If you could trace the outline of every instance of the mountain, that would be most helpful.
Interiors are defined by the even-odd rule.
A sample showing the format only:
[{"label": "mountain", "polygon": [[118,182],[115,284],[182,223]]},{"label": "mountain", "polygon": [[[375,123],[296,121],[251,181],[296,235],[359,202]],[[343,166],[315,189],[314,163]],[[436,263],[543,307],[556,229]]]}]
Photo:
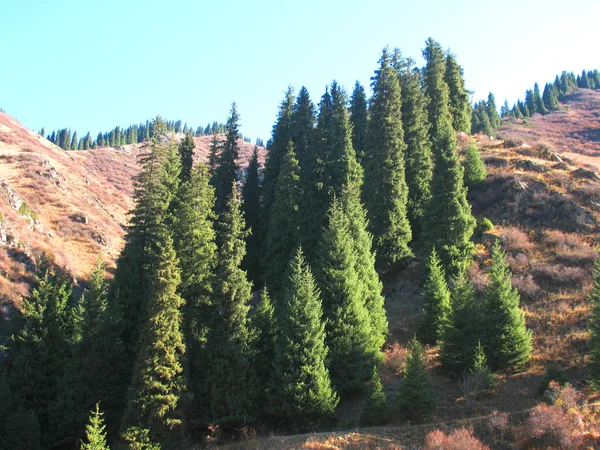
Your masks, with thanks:
[{"label": "mountain", "polygon": [[[110,273],[122,247],[129,212],[133,206],[133,178],[138,172],[137,158],[144,152],[143,144],[126,145],[117,149],[101,148],[83,151],[65,151],[39,135],[29,130],[9,115],[0,112],[0,299],[6,314],[10,305],[18,305],[21,295],[26,295],[36,258],[43,252],[58,264],[67,268],[74,275],[76,283],[88,275],[98,257],[106,262]],[[195,137],[195,160],[207,160],[212,136]],[[247,167],[254,145],[238,139],[240,150],[239,164],[242,168]],[[259,153],[261,162],[264,161],[266,150],[261,147]]]}]

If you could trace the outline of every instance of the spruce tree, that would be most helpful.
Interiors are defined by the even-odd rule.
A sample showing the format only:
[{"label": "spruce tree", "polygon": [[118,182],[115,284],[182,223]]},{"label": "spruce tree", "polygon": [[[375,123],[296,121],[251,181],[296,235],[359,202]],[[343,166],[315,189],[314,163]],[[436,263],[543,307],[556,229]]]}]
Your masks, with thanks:
[{"label": "spruce tree", "polygon": [[387,401],[377,366],[374,366],[365,402],[360,419],[361,425],[376,425],[382,423],[387,417],[388,410],[387,405]]},{"label": "spruce tree", "polygon": [[328,214],[328,226],[322,237],[318,262],[317,278],[322,294],[324,314],[327,321],[327,337],[326,342],[330,351],[330,368],[332,381],[338,392],[349,392],[362,390],[371,375],[373,365],[381,360],[379,336],[371,328],[371,319],[366,309],[362,295],[361,282],[355,269],[357,262],[348,218],[339,199],[334,199]]},{"label": "spruce tree", "polygon": [[538,83],[535,83],[534,88],[533,97],[533,101],[535,105],[535,111],[541,114],[545,114],[548,112],[544,104],[540,91]]},{"label": "spruce tree", "polygon": [[429,127],[425,102],[425,98],[421,89],[421,78],[419,70],[413,67],[415,62],[406,58],[400,68],[400,78],[402,93],[402,119],[404,134],[404,140],[406,144],[405,159],[405,170],[408,193],[407,213],[412,232],[413,239],[418,239],[422,229],[422,220],[425,208],[430,197],[430,187],[433,170],[431,147],[428,132]]},{"label": "spruce tree", "polygon": [[298,244],[299,223],[300,219],[298,202],[302,194],[300,187],[300,169],[297,162],[292,142],[289,140],[287,152],[282,162],[280,177],[276,187],[275,200],[270,212],[270,220],[268,226],[268,230],[265,241],[265,250],[262,262],[264,269],[264,281],[276,298],[280,292],[284,273],[291,258]]},{"label": "spruce tree", "polygon": [[247,251],[243,263],[243,268],[248,274],[249,279],[253,282],[254,286],[259,286],[261,275],[260,252],[263,240],[261,213],[262,191],[262,187],[260,182],[258,154],[258,147],[255,145],[253,153],[248,166],[246,180],[242,189],[243,205],[242,207],[246,224],[250,232],[247,237],[246,242],[246,247]]},{"label": "spruce tree", "polygon": [[529,90],[526,91],[525,100],[525,105],[527,109],[528,114],[523,114],[528,117],[532,116],[537,112],[541,112],[537,110],[537,105],[535,97],[533,91]]},{"label": "spruce tree", "polygon": [[217,134],[213,132],[211,140],[211,144],[209,150],[208,164],[209,174],[212,176],[215,172],[218,165],[219,156],[222,149],[222,144]]},{"label": "spruce tree", "polygon": [[436,403],[435,395],[426,367],[424,359],[424,349],[417,339],[413,338],[409,344],[409,351],[403,368],[401,385],[398,394],[397,402],[401,412],[410,420],[416,422],[421,422],[427,419],[431,415]]},{"label": "spruce tree", "polygon": [[356,81],[352,95],[350,99],[350,118],[352,125],[352,144],[354,148],[358,162],[361,163],[364,157],[366,147],[367,137],[368,109],[366,95],[364,87],[357,81]]},{"label": "spruce tree", "polygon": [[463,163],[464,169],[464,183],[467,188],[473,188],[481,184],[485,179],[487,175],[486,169],[476,144],[473,140],[470,140],[464,150],[464,159]]},{"label": "spruce tree", "polygon": [[247,233],[241,209],[241,204],[235,183],[232,182],[225,209],[219,217],[217,232],[218,245],[216,275],[214,279],[210,328],[206,337],[207,345],[204,362],[206,370],[205,387],[209,406],[206,412],[206,422],[220,425],[226,428],[239,425],[253,419],[256,413],[255,406],[255,369],[252,365],[248,321],[249,303],[252,297],[251,284],[241,266],[245,253],[245,238]]},{"label": "spruce tree", "polygon": [[500,117],[498,113],[497,107],[493,93],[489,92],[486,104],[486,108],[491,125],[494,130],[499,127],[501,122]]},{"label": "spruce tree", "polygon": [[543,93],[542,98],[545,108],[549,111],[554,111],[560,108],[558,97],[553,84],[549,83],[546,83]]},{"label": "spruce tree", "polygon": [[90,411],[90,415],[89,422],[86,426],[86,442],[81,442],[80,450],[109,450],[106,438],[106,426],[104,425],[103,414],[100,412],[98,403],[95,408],[97,409]]},{"label": "spruce tree", "polygon": [[406,147],[402,128],[400,86],[397,72],[392,66],[389,51],[385,48],[379,61],[380,67],[375,72],[372,82],[373,95],[370,102],[370,119],[368,125],[368,145],[364,162],[365,170],[363,199],[368,212],[369,230],[372,234],[377,261],[377,266],[380,271],[389,271],[399,263],[412,256],[412,252],[407,244],[413,239],[407,215],[408,190],[405,178],[404,154]]},{"label": "spruce tree", "polygon": [[322,319],[322,310],[319,291],[309,267],[305,262],[300,248],[290,263],[287,280],[282,301],[276,304],[277,330],[271,387],[269,394],[270,412],[274,417],[284,419],[287,425],[302,429],[315,427],[324,419],[333,415],[339,399],[332,388],[328,370],[326,366],[328,350],[325,344],[325,325]]},{"label": "spruce tree", "polygon": [[485,101],[480,101],[475,104],[473,109],[472,120],[472,130],[473,134],[482,133],[488,136],[494,136],[494,129],[491,123],[488,111],[487,104]]},{"label": "spruce tree", "polygon": [[124,419],[125,428],[136,426],[148,428],[153,439],[165,443],[177,442],[177,436],[173,430],[178,428],[181,423],[181,404],[180,400],[185,388],[183,377],[183,357],[185,350],[184,337],[181,329],[183,300],[178,293],[181,278],[171,236],[167,228],[163,227],[156,235],[154,244],[158,255],[156,263],[151,272],[149,293],[144,310],[144,315],[138,343],[138,352],[133,371],[128,393],[128,403]]},{"label": "spruce tree", "polygon": [[590,303],[589,323],[590,335],[589,347],[590,351],[590,360],[588,368],[590,379],[590,383],[594,389],[599,390],[600,386],[600,258],[597,258],[594,263],[593,272],[593,289],[589,297]]},{"label": "spruce tree", "polygon": [[442,50],[438,43],[429,38],[423,54],[427,62],[424,75],[425,79],[426,93],[429,99],[429,115],[431,123],[430,133],[435,164],[431,187],[431,198],[425,212],[423,230],[421,240],[427,249],[435,247],[439,254],[442,264],[446,269],[448,275],[453,275],[469,262],[474,245],[470,240],[476,224],[471,212],[471,208],[466,198],[466,189],[463,183],[463,170],[458,157],[456,136],[452,126],[448,103],[448,87],[444,80],[444,67]]},{"label": "spruce tree", "polygon": [[526,329],[524,314],[519,308],[520,297],[516,288],[511,286],[511,273],[505,261],[505,253],[501,251],[500,243],[496,241],[492,249],[492,261],[489,274],[490,282],[485,290],[485,299],[482,309],[484,328],[483,342],[490,365],[493,370],[512,369],[522,369],[529,359],[532,351],[532,339],[531,332]]},{"label": "spruce tree", "polygon": [[226,124],[226,139],[224,143],[218,159],[218,167],[216,168],[214,176],[211,181],[215,189],[215,210],[218,215],[225,210],[230,192],[232,182],[236,181],[236,175],[239,168],[237,161],[239,154],[239,150],[237,142],[239,131],[239,116],[237,112],[236,102],[232,103],[231,112]]},{"label": "spruce tree", "polygon": [[463,70],[461,66],[457,63],[455,54],[454,56],[449,50],[446,54],[446,61],[445,80],[449,88],[449,103],[450,113],[452,117],[452,124],[455,131],[461,131],[469,134],[471,130],[471,118],[472,110],[468,91],[465,87]]},{"label": "spruce tree", "polygon": [[188,133],[180,143],[178,147],[178,152],[181,162],[181,169],[179,177],[181,183],[190,180],[193,162],[193,153],[195,145],[192,135]]},{"label": "spruce tree", "polygon": [[312,146],[314,145],[315,108],[311,100],[307,89],[302,86],[293,106],[292,113],[290,120],[290,137],[294,144],[295,154],[302,171],[306,169],[311,165],[310,159],[314,157]]},{"label": "spruce tree", "polygon": [[433,248],[427,262],[428,276],[424,287],[423,298],[424,305],[423,310],[423,318],[419,330],[419,338],[424,342],[428,344],[436,343],[441,337],[444,330],[448,323],[451,312],[450,299],[450,291],[446,282],[446,275],[439,258],[434,248]]},{"label": "spruce tree", "polygon": [[440,362],[444,371],[454,377],[458,377],[473,366],[475,351],[480,335],[479,317],[480,317],[473,287],[463,271],[454,281],[451,293],[451,310],[447,325],[443,329],[441,336],[440,355]]}]

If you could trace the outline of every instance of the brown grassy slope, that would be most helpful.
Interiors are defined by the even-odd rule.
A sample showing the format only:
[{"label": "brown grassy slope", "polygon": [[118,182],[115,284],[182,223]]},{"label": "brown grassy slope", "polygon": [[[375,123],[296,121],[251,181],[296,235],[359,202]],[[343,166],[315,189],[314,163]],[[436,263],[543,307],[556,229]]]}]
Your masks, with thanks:
[{"label": "brown grassy slope", "polygon": [[[0,298],[16,305],[22,295],[26,294],[31,278],[36,256],[43,251],[49,254],[57,263],[67,267],[78,280],[88,275],[98,256],[112,267],[122,247],[129,211],[133,205],[133,178],[139,171],[137,160],[144,150],[141,145],[127,145],[118,150],[110,148],[66,152],[26,128],[6,114],[0,112],[0,211],[3,215],[1,228],[7,237],[5,244],[0,247]],[[205,159],[208,153],[211,136],[196,137],[196,158]],[[238,139],[240,150],[239,164],[246,167],[254,146]],[[15,211],[9,203],[12,193],[23,199],[33,213],[26,216],[27,210]],[[260,159],[264,162],[265,148],[260,148]]]}]

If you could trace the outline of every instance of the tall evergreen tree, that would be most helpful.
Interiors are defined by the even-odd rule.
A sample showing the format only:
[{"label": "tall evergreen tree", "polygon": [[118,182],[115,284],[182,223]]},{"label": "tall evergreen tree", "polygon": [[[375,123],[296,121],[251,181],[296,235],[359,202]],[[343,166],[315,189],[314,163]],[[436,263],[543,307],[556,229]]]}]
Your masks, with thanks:
[{"label": "tall evergreen tree", "polygon": [[211,177],[215,172],[218,165],[219,156],[222,149],[222,144],[217,134],[213,132],[212,136],[211,143],[209,150],[208,167]]},{"label": "tall evergreen tree", "polygon": [[431,199],[425,213],[423,231],[421,239],[428,249],[435,247],[439,254],[442,265],[447,269],[447,275],[454,275],[462,267],[466,266],[471,257],[473,246],[471,239],[475,226],[475,220],[471,214],[471,208],[466,198],[466,189],[463,183],[463,169],[458,158],[456,136],[451,123],[451,117],[448,106],[448,87],[444,80],[443,56],[440,45],[430,38],[423,53],[427,63],[425,69],[425,86],[429,101],[429,112],[431,123],[430,133],[435,164],[431,188]]},{"label": "tall evergreen tree", "polygon": [[474,105],[472,117],[472,130],[473,134],[482,133],[487,136],[491,136],[495,135],[493,126],[492,126],[488,111],[487,104],[485,101],[479,101]]},{"label": "tall evergreen tree", "polygon": [[425,98],[421,89],[421,78],[419,70],[413,67],[415,62],[410,59],[404,59],[400,69],[400,78],[402,94],[402,119],[404,135],[404,140],[406,144],[405,159],[405,170],[408,193],[407,213],[411,228],[413,238],[417,239],[422,229],[422,220],[425,208],[430,197],[430,187],[433,170],[433,165],[430,142],[428,132],[429,127],[425,102]]},{"label": "tall evergreen tree", "polygon": [[253,153],[248,166],[246,180],[242,189],[243,205],[242,207],[246,224],[250,232],[246,239],[246,247],[247,251],[243,263],[243,268],[248,274],[249,279],[253,282],[254,286],[259,286],[261,277],[260,250],[262,245],[263,239],[262,223],[261,219],[262,187],[260,182],[258,154],[258,147],[255,145]]},{"label": "tall evergreen tree", "polygon": [[427,261],[428,276],[424,287],[423,298],[424,303],[423,314],[423,318],[419,330],[419,337],[424,343],[432,344],[438,341],[442,336],[444,330],[448,323],[451,312],[450,299],[450,292],[446,280],[445,272],[434,247]]},{"label": "tall evergreen tree", "polygon": [[534,94],[532,90],[528,90],[526,91],[525,100],[525,106],[526,104],[528,114],[523,114],[528,117],[532,116],[537,112],[541,112],[537,110],[536,100]]},{"label": "tall evergreen tree", "polygon": [[373,237],[378,269],[382,271],[390,270],[399,263],[413,255],[408,245],[413,237],[407,215],[408,190],[405,178],[404,154],[406,147],[402,128],[400,86],[398,74],[392,66],[389,51],[385,48],[379,61],[380,67],[376,70],[372,80],[373,95],[370,101],[370,118],[368,126],[368,145],[364,162],[365,170],[365,183],[363,197],[368,213],[370,231]]},{"label": "tall evergreen tree", "polygon": [[511,286],[511,273],[505,261],[505,253],[501,251],[500,243],[496,242],[492,249],[492,262],[489,275],[490,282],[485,291],[485,299],[482,310],[484,327],[483,343],[492,370],[512,368],[513,369],[522,369],[531,356],[532,346],[532,339],[531,332],[526,329],[524,314],[519,308],[520,297],[516,289]]},{"label": "tall evergreen tree", "polygon": [[449,105],[453,128],[457,131],[461,131],[469,134],[471,130],[471,118],[472,110],[468,91],[465,87],[463,69],[457,62],[455,54],[454,56],[449,50],[446,54],[446,61],[445,80],[449,88]]},{"label": "tall evergreen tree", "polygon": [[290,139],[293,140],[296,157],[301,168],[307,168],[310,164],[309,159],[314,157],[312,146],[314,145],[315,108],[311,100],[307,89],[303,86],[300,90],[292,109],[292,114],[290,120]]},{"label": "tall evergreen tree", "polygon": [[282,162],[280,175],[275,192],[275,201],[270,212],[270,220],[265,241],[265,250],[262,262],[264,269],[264,281],[276,298],[280,292],[283,277],[288,263],[298,245],[300,216],[298,202],[302,195],[300,184],[300,169],[297,162],[292,142],[289,140],[287,152]]},{"label": "tall evergreen tree", "polygon": [[494,94],[490,92],[488,96],[486,104],[486,108],[491,125],[494,130],[499,127],[501,122],[496,103]]},{"label": "tall evergreen tree", "polygon": [[534,87],[533,96],[533,101],[535,105],[535,111],[541,114],[545,114],[548,112],[545,106],[541,95],[540,90],[538,83],[535,83]]},{"label": "tall evergreen tree", "polygon": [[356,153],[357,160],[361,163],[364,157],[367,139],[368,108],[365,90],[363,86],[357,81],[356,81],[352,95],[350,99],[350,118],[352,125],[352,144]]},{"label": "tall evergreen tree", "polygon": [[486,169],[478,148],[474,140],[470,140],[464,150],[464,159],[463,163],[464,171],[464,183],[467,188],[471,188],[475,187],[483,182],[487,175]]},{"label": "tall evergreen tree", "polygon": [[288,424],[298,428],[314,428],[322,419],[333,415],[339,399],[332,388],[328,370],[326,366],[328,350],[325,344],[325,326],[322,320],[322,310],[319,292],[309,266],[305,263],[302,251],[298,250],[295,257],[290,263],[289,274],[282,301],[276,304],[277,330],[271,387],[269,393],[270,411],[274,417],[283,418]]},{"label": "tall evergreen tree", "polygon": [[104,425],[103,414],[100,412],[98,403],[95,408],[97,409],[90,411],[90,417],[89,422],[86,426],[86,442],[81,442],[81,450],[109,450],[106,438],[106,426]]},{"label": "tall evergreen tree", "polygon": [[324,313],[326,320],[327,337],[326,341],[330,351],[330,368],[332,381],[338,392],[360,391],[371,376],[373,366],[381,359],[379,335],[375,333],[371,326],[371,319],[366,309],[360,286],[361,282],[355,269],[357,262],[348,218],[339,199],[334,199],[328,214],[328,227],[323,234],[318,262],[319,268],[317,277],[322,293]]},{"label": "tall evergreen tree", "polygon": [[239,168],[237,161],[239,154],[239,150],[237,142],[239,131],[239,116],[237,112],[236,102],[232,103],[231,112],[226,124],[226,138],[218,160],[218,167],[216,168],[214,176],[211,181],[215,189],[215,194],[216,198],[215,205],[215,211],[219,214],[225,210],[232,182],[236,181],[236,175]]},{"label": "tall evergreen tree", "polygon": [[235,182],[231,183],[225,210],[220,214],[217,232],[218,248],[216,274],[213,287],[213,298],[211,316],[211,326],[207,335],[207,348],[204,362],[206,369],[205,387],[209,406],[207,413],[207,423],[219,424],[224,427],[237,426],[253,419],[255,415],[256,384],[255,368],[252,366],[248,320],[249,303],[252,297],[251,284],[241,266],[245,253],[245,243],[246,231],[239,198]]},{"label": "tall evergreen tree", "polygon": [[181,169],[179,177],[181,183],[190,180],[193,162],[193,153],[195,145],[192,135],[188,133],[180,143],[178,147],[178,152],[181,162]]},{"label": "tall evergreen tree", "polygon": [[68,148],[68,149],[73,150],[77,150],[78,148],[78,138],[76,130],[73,134],[72,139]]},{"label": "tall evergreen tree", "polygon": [[600,258],[597,258],[594,263],[593,272],[593,289],[589,297],[590,301],[589,323],[590,335],[589,347],[590,351],[590,361],[588,367],[590,378],[590,383],[594,389],[598,390],[600,386]]},{"label": "tall evergreen tree", "polygon": [[554,111],[560,108],[558,97],[555,89],[553,84],[549,83],[546,83],[543,93],[542,98],[545,108],[549,111]]},{"label": "tall evergreen tree", "polygon": [[436,403],[435,394],[428,375],[424,359],[424,349],[417,339],[413,338],[409,344],[409,352],[403,369],[402,378],[402,383],[398,392],[398,404],[401,410],[410,420],[418,422],[423,421],[431,415]]}]

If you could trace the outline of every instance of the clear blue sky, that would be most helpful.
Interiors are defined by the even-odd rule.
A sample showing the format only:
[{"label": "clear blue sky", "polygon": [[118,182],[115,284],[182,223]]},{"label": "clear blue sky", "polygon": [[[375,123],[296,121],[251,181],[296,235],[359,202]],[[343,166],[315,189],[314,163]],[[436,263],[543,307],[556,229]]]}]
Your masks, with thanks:
[{"label": "clear blue sky", "polygon": [[232,101],[237,101],[243,135],[269,139],[279,104],[288,85],[298,88],[305,84],[316,104],[330,80],[336,79],[350,91],[356,79],[367,87],[383,46],[398,47],[422,65],[421,48],[429,35],[454,52],[464,69],[467,85],[477,101],[493,91],[500,105],[506,97],[511,104],[537,81],[542,85],[563,70],[600,69],[600,0],[579,0],[573,3],[552,0],[452,1],[435,0],[416,2],[385,0],[372,2],[312,0],[294,2],[257,0],[204,1],[184,0],[4,0],[0,9],[0,47],[3,61],[0,73],[0,108],[34,130],[70,127],[81,135],[141,122],[158,114],[196,126],[215,120],[225,122]]}]

